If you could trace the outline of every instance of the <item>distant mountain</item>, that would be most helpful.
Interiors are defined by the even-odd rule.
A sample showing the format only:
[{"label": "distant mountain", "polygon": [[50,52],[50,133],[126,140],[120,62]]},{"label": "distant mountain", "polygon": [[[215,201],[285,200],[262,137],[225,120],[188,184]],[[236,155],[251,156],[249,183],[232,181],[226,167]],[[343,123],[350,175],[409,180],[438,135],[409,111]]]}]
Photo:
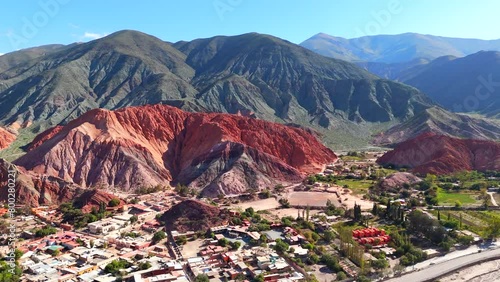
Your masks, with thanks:
[{"label": "distant mountain", "polygon": [[491,51],[487,52],[483,51],[461,58],[445,57],[437,59],[427,64],[414,67],[399,75],[400,80],[406,83],[416,87],[425,93],[442,106],[452,111],[461,112],[477,112],[494,117],[500,115],[500,52]]},{"label": "distant mountain", "polygon": [[142,33],[130,31],[121,31],[113,34],[105,38],[69,47],[23,63],[0,74],[0,120],[5,124],[15,128],[31,126],[36,132],[60,123],[69,121],[94,108],[117,108],[129,105],[139,105],[192,97],[198,92],[188,83],[196,71],[184,63],[185,55],[166,43],[154,37]]},{"label": "distant mountain", "polygon": [[431,133],[425,133],[414,139],[410,139],[400,144],[393,150],[388,152],[378,159],[377,162],[383,165],[390,165],[410,168],[412,172],[418,173],[424,175],[428,173],[439,174],[449,174],[462,171],[469,171],[473,170],[484,171],[491,170],[500,171],[500,143],[490,141],[452,138],[447,136],[438,135]]},{"label": "distant mountain", "polygon": [[383,35],[367,36],[351,39],[342,38],[320,33],[304,41],[300,45],[322,55],[353,62],[371,62],[394,63],[404,63],[419,59],[431,60],[443,56],[450,56],[461,57],[475,53],[482,50],[489,51],[500,51],[500,39],[496,40],[463,39],[459,38],[452,38],[412,33],[407,33],[396,35]]},{"label": "distant mountain", "polygon": [[411,73],[419,68],[424,65],[428,64],[432,60],[418,58],[408,62],[394,63],[368,62],[359,62],[355,63],[362,68],[382,78],[392,80],[401,81],[401,77],[408,73],[412,74]]},{"label": "distant mountain", "polygon": [[171,44],[149,35],[134,31],[121,31],[91,42],[68,46],[63,49],[20,63],[6,71],[0,73],[0,123],[15,129],[27,128],[35,134],[58,124],[64,124],[90,110],[96,108],[116,109],[128,106],[163,103],[191,111],[239,113],[252,113],[258,118],[319,128],[328,135],[345,136],[334,140],[336,144],[352,144],[349,140],[363,136],[369,136],[372,129],[368,124],[398,123],[434,105],[427,97],[413,87],[379,78],[351,63],[324,57],[299,46],[272,36],[253,33],[227,37],[221,36]]},{"label": "distant mountain", "polygon": [[238,194],[250,189],[261,189],[281,183],[291,183],[300,182],[306,174],[320,172],[324,165],[337,159],[336,155],[305,130],[242,116],[223,114],[190,113],[165,105],[156,105],[126,108],[115,111],[99,109],[92,110],[63,126],[54,127],[36,137],[27,154],[13,162],[33,172],[58,177],[85,187],[109,186],[133,192],[135,188],[178,183],[186,185],[199,191],[205,196],[216,196],[220,194]]},{"label": "distant mountain", "polygon": [[439,107],[433,107],[422,112],[408,120],[393,127],[382,133],[377,134],[374,139],[374,144],[381,146],[391,146],[416,137],[427,132],[432,132],[436,134],[460,138],[488,140],[500,140],[500,121],[498,120],[479,118],[474,118],[464,114],[457,114],[449,112]]}]

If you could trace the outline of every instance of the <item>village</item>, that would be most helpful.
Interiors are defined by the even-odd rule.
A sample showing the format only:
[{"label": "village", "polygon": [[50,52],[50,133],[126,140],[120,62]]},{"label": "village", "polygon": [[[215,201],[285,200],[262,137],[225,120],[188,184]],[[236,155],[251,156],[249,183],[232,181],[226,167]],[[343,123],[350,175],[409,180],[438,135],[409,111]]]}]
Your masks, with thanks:
[{"label": "village", "polygon": [[[371,153],[362,158],[347,155],[335,163],[326,166],[322,173],[308,177],[303,184],[286,187],[279,185],[273,188],[234,197],[211,199],[193,199],[170,190],[144,194],[121,195],[122,201],[114,199],[87,213],[97,216],[99,220],[83,223],[65,221],[75,211],[71,206],[57,207],[19,208],[23,214],[13,218],[20,237],[15,246],[19,250],[18,263],[23,272],[22,281],[84,282],[141,281],[147,282],[180,281],[368,281],[402,273],[413,264],[445,254],[454,249],[482,243],[487,236],[451,226],[446,226],[446,232],[454,232],[454,244],[446,248],[420,238],[420,245],[398,231],[418,220],[423,221],[446,216],[435,210],[425,211],[425,219],[411,215],[415,209],[407,198],[395,198],[386,203],[367,197],[367,193],[377,181],[396,171],[380,167],[375,162],[377,153]],[[173,227],[166,224],[165,216],[173,207],[191,201],[207,209],[217,209],[221,218],[214,226],[197,225],[185,219]],[[448,221],[454,223],[448,211]]]}]

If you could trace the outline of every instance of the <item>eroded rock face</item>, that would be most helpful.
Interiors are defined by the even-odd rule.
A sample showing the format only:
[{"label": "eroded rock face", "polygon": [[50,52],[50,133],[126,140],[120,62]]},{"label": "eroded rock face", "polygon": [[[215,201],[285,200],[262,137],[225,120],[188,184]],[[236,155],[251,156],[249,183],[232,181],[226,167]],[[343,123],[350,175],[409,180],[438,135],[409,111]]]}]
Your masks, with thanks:
[{"label": "eroded rock face", "polygon": [[500,170],[500,143],[491,141],[476,140],[468,139],[460,139],[429,133],[425,133],[416,138],[404,142],[400,144],[393,150],[385,154],[376,161],[384,165],[394,165],[400,167],[408,167],[413,172],[421,174],[431,173],[436,174],[447,174],[467,170],[467,171],[474,170],[482,171],[491,170]]},{"label": "eroded rock face", "polygon": [[190,113],[165,105],[154,105],[128,108],[112,111],[100,109],[92,110],[62,127],[54,127],[36,137],[26,155],[15,161],[15,163],[35,172],[59,177],[86,187],[101,185],[112,186],[127,190],[135,189],[141,185],[152,185],[165,184],[169,182],[182,183],[201,190],[208,196],[220,194],[238,194],[249,188],[260,188],[272,185],[278,182],[299,182],[305,174],[319,172],[324,164],[334,161],[337,157],[332,151],[324,146],[311,134],[301,129],[237,115],[196,113]]},{"label": "eroded rock face", "polygon": [[166,222],[166,227],[170,230],[175,230],[182,232],[195,230],[204,231],[211,227],[223,225],[228,223],[231,217],[228,210],[222,210],[217,207],[209,205],[203,202],[192,200],[186,200],[174,206],[162,215],[162,220]]},{"label": "eroded rock face", "polygon": [[[80,193],[81,188],[74,184],[63,180],[59,178],[50,176],[41,176],[14,165],[0,158],[0,202],[7,202],[8,198],[8,185],[9,178],[15,178],[15,188],[16,204],[25,204],[31,207],[36,207],[40,205],[56,205],[65,202],[69,202],[73,200],[75,196]],[[16,171],[9,177],[9,170]]]},{"label": "eroded rock face", "polygon": [[[75,202],[77,206],[85,212],[90,212],[93,207],[99,207],[100,202],[108,203],[112,199],[117,197],[103,190],[93,189],[85,189],[75,184],[53,176],[40,175],[26,170],[22,167],[16,166],[0,158],[0,203],[6,203],[8,200],[8,179],[12,177],[15,179],[15,188],[16,204],[24,204],[30,207],[37,207],[43,205],[52,206],[56,206],[66,202]],[[15,171],[10,177],[9,171]],[[121,200],[120,205],[125,203]]]},{"label": "eroded rock face", "polygon": [[9,131],[5,129],[0,127],[0,150],[6,148],[16,139],[16,135]]},{"label": "eroded rock face", "polygon": [[423,181],[422,180],[422,179],[416,176],[411,173],[405,172],[397,172],[388,176],[382,180],[380,184],[380,188],[387,190],[390,190],[403,188],[404,184],[409,184],[409,185]]}]

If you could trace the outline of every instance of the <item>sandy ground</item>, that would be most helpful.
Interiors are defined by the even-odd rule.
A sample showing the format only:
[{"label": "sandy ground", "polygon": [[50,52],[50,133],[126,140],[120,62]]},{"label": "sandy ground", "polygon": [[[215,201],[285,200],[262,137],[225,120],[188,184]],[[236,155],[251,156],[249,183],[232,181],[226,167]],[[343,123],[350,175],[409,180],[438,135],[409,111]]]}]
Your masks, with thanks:
[{"label": "sandy ground", "polygon": [[[280,218],[288,216],[295,218],[298,216],[298,209],[294,208],[288,208],[284,209],[279,209],[269,210],[270,213]],[[310,216],[312,216],[322,211],[318,210],[310,210]],[[302,215],[302,211],[303,211],[301,208],[300,212]]]},{"label": "sandy ground", "polygon": [[326,207],[327,200],[331,200],[334,205],[341,206],[335,193],[319,192],[291,192],[288,196],[289,201],[292,206],[305,206],[307,205],[317,207]]},{"label": "sandy ground", "polygon": [[197,254],[201,247],[204,241],[205,240],[199,239],[197,239],[193,241],[188,241],[186,244],[181,247],[181,251],[183,258],[188,258],[197,257]]},{"label": "sandy ground", "polygon": [[276,199],[272,197],[267,199],[266,199],[247,202],[237,204],[232,206],[232,209],[236,209],[234,210],[240,209],[245,210],[245,209],[250,207],[254,208],[255,211],[266,210],[275,209],[280,207],[280,205]]},{"label": "sandy ground", "polygon": [[500,260],[496,260],[494,261],[488,262],[473,266],[454,273],[439,280],[439,281],[444,282],[460,281],[477,282],[491,282],[500,281]]},{"label": "sandy ground", "polygon": [[326,266],[322,265],[315,265],[311,266],[312,270],[311,273],[315,275],[316,279],[319,281],[335,281],[336,277],[336,273],[335,273],[327,268]]},{"label": "sandy ground", "polygon": [[353,208],[355,204],[361,205],[361,210],[371,210],[373,206],[373,202],[365,200],[351,193],[343,194],[339,194],[342,201],[340,204],[339,199],[335,193],[323,192],[291,192],[288,196],[291,205],[299,205],[322,206],[326,206],[327,199],[330,199],[334,205],[338,206],[342,205],[347,207],[348,209]]}]

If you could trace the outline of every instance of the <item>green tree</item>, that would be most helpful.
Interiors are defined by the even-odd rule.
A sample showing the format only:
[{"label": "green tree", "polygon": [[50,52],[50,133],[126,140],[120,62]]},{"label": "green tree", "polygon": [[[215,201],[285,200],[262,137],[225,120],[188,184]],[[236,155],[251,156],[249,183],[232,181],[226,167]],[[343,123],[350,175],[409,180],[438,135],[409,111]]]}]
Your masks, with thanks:
[{"label": "green tree", "polygon": [[336,279],[337,281],[341,281],[347,279],[347,275],[342,271],[339,271],[336,275]]},{"label": "green tree", "polygon": [[109,207],[115,207],[119,205],[120,203],[120,199],[116,198],[114,198],[110,200],[108,204]]},{"label": "green tree", "polygon": [[279,201],[280,205],[284,208],[288,208],[290,207],[290,203],[288,199],[284,198],[281,198]]},{"label": "green tree", "polygon": [[377,214],[378,216],[378,204],[374,202],[372,210],[372,214],[376,216]]},{"label": "green tree", "polygon": [[145,270],[151,268],[152,266],[150,262],[146,261],[147,262],[141,262],[139,265],[139,269],[141,270]]},{"label": "green tree", "polygon": [[229,243],[229,242],[226,238],[222,238],[218,240],[218,245],[224,247],[226,247]]},{"label": "green tree", "polygon": [[264,282],[264,276],[262,273],[254,277],[253,282]]},{"label": "green tree", "polygon": [[155,244],[162,240],[166,238],[166,235],[164,231],[159,231],[155,233],[154,234],[152,240],[154,244]]},{"label": "green tree", "polygon": [[278,238],[275,242],[275,250],[279,253],[284,253],[288,250],[289,246],[287,243],[282,240]]},{"label": "green tree", "polygon": [[323,234],[323,239],[327,242],[329,243],[333,241],[335,237],[335,233],[331,230],[326,230]]},{"label": "green tree", "polygon": [[130,221],[132,224],[137,222],[139,218],[138,217],[137,215],[133,215],[130,219]]},{"label": "green tree", "polygon": [[209,278],[206,274],[200,274],[195,277],[195,282],[209,282],[210,279]]}]

